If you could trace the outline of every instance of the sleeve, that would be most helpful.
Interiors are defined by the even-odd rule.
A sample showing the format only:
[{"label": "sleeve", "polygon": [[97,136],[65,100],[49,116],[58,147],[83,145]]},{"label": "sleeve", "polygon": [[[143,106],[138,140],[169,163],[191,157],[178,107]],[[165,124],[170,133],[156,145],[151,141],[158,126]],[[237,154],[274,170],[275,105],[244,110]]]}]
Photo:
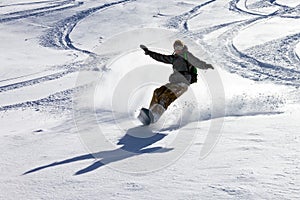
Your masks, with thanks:
[{"label": "sleeve", "polygon": [[148,55],[154,59],[160,62],[162,62],[168,64],[172,64],[174,59],[174,56],[172,55],[165,55],[151,51],[149,49]]},{"label": "sleeve", "polygon": [[189,63],[195,67],[201,69],[208,69],[211,67],[209,67],[210,65],[196,57],[192,54],[193,53],[188,52],[188,58],[187,58]]}]

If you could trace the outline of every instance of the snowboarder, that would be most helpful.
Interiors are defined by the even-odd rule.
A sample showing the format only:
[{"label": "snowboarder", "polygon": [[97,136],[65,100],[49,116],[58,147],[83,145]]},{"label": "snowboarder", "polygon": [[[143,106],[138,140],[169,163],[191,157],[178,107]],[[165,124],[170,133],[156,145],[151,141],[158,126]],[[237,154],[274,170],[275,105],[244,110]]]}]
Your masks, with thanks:
[{"label": "snowboarder", "polygon": [[140,45],[140,48],[144,50],[145,55],[148,55],[157,61],[173,65],[173,73],[169,77],[169,83],[166,84],[154,90],[153,96],[150,104],[149,109],[142,108],[138,118],[145,126],[158,121],[158,120],[168,107],[174,101],[185,92],[187,91],[189,85],[193,83],[197,82],[197,71],[196,67],[200,69],[214,69],[212,65],[202,61],[189,52],[187,46],[183,44],[183,42],[179,40],[176,40],[173,45],[174,51],[173,55],[164,55],[156,52],[150,51],[145,45]]}]

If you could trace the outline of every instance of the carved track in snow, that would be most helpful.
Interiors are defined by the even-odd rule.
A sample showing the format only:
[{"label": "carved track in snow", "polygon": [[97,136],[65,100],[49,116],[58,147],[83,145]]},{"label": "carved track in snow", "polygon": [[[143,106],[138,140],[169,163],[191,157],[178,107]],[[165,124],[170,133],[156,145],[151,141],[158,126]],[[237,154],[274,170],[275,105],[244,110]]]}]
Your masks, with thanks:
[{"label": "carved track in snow", "polygon": [[[84,19],[94,13],[98,11],[112,7],[116,5],[129,2],[134,0],[124,0],[101,4],[101,5],[83,9],[79,11],[74,10],[75,8],[79,10],[83,3],[72,0],[67,0],[65,1],[40,1],[28,3],[18,3],[0,6],[0,10],[2,8],[19,9],[19,11],[9,12],[4,14],[0,14],[0,23],[12,22],[16,20],[25,20],[30,17],[37,17],[42,18],[55,12],[59,13],[66,10],[71,11],[73,14],[53,23],[50,28],[46,29],[45,34],[40,37],[40,44],[43,46],[53,48],[60,50],[72,50],[90,55],[92,57],[96,56],[91,52],[75,47],[72,43],[70,36],[71,33],[79,21]],[[51,73],[49,70],[49,75],[45,75],[32,79],[24,80],[0,86],[0,93],[4,93],[10,91],[22,88],[28,88],[29,92],[31,86],[38,85],[45,82],[63,79],[66,75],[71,74],[85,68],[89,71],[91,68],[90,63],[76,62],[69,64],[54,67],[60,69],[59,72],[55,72]],[[55,104],[62,105],[65,101],[66,106],[61,106],[65,111],[66,107],[71,108],[70,102],[72,98],[73,92],[78,90],[78,88],[69,89],[51,94],[45,98],[9,105],[7,105],[0,107],[0,111],[16,108],[46,106],[48,104],[53,106]],[[22,9],[22,6],[28,6],[28,5],[37,7],[33,9]],[[10,78],[10,80],[18,80],[18,76],[14,78]],[[7,80],[3,80],[0,82],[4,82]]]},{"label": "carved track in snow", "polygon": [[36,16],[37,17],[43,16],[54,12],[59,12],[65,10],[74,8],[79,6],[83,3],[81,2],[76,2],[73,0],[68,0],[64,1],[51,1],[24,3],[5,5],[0,7],[1,8],[11,7],[15,7],[17,8],[19,7],[31,5],[31,6],[35,5],[42,5],[37,7],[39,8],[21,10],[19,11],[10,12],[3,14],[0,15],[0,23],[23,19],[30,17]]},{"label": "carved track in snow", "polygon": [[122,1],[111,2],[113,3],[108,3],[98,6],[86,9],[82,11],[76,13],[76,14],[61,20],[54,24],[54,27],[47,31],[45,35],[41,37],[41,45],[48,47],[62,49],[70,49],[83,52],[84,53],[93,54],[93,53],[86,50],[83,50],[78,48],[73,45],[70,36],[71,33],[79,21],[80,21],[92,14],[98,11],[120,4],[132,1],[133,0],[120,0]]}]

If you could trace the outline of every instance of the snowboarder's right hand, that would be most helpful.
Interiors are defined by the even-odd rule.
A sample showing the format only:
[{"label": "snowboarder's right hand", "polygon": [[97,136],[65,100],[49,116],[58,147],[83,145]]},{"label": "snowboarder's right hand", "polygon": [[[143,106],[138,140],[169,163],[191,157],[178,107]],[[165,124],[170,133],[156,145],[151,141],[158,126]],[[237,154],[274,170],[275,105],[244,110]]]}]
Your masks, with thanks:
[{"label": "snowboarder's right hand", "polygon": [[214,67],[210,64],[206,64],[207,69],[214,69]]},{"label": "snowboarder's right hand", "polygon": [[145,55],[149,55],[149,49],[144,45],[140,45],[140,48],[144,50],[145,54]]}]

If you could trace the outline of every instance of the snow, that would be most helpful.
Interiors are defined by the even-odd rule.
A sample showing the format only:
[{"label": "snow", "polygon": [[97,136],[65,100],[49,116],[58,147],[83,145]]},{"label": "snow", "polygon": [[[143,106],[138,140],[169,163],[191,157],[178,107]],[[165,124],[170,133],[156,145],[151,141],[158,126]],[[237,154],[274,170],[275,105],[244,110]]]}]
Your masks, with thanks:
[{"label": "snow", "polygon": [[295,52],[299,59],[300,57],[300,43],[299,43],[296,45]]},{"label": "snow", "polygon": [[278,7],[270,5],[269,2],[260,1],[252,0],[246,1],[248,0],[237,1],[237,8],[246,13],[248,13],[254,15],[263,15],[277,11]]},{"label": "snow", "polygon": [[299,2],[296,0],[276,0],[276,3],[283,5],[290,6],[291,7],[295,7],[299,5]]},{"label": "snow", "polygon": [[232,12],[226,9],[224,9],[222,15],[219,15],[220,10],[219,9],[223,7],[223,8],[228,7],[228,2],[220,1],[222,2],[215,2],[212,4],[207,5],[207,6],[202,9],[199,10],[200,12],[194,15],[188,22],[188,26],[190,30],[201,29],[204,27],[208,27],[219,26],[219,28],[222,28],[222,25],[236,21],[244,20],[249,18],[249,16],[244,16],[237,13]]},{"label": "snow", "polygon": [[[245,49],[277,39],[282,38],[288,35],[292,35],[298,33],[297,29],[294,28],[300,25],[299,24],[300,20],[298,19],[282,19],[278,17],[274,17],[274,18],[263,21],[255,24],[251,24],[250,26],[246,27],[242,30],[239,33],[234,40],[234,43],[237,48],[241,50],[245,50]],[[259,30],[261,31],[256,31]]]},{"label": "snow", "polygon": [[[72,73],[72,74],[64,76],[64,79],[55,80],[51,80],[35,85],[34,85],[29,88],[21,88],[7,91],[2,95],[2,99],[0,100],[0,104],[3,106],[20,103],[32,100],[36,100],[44,98],[56,92],[61,91],[62,91],[74,88],[75,84],[74,83],[78,75],[78,73]],[[15,99],[9,97],[14,97],[12,96],[17,96],[19,97]]]},{"label": "snow", "polygon": [[[213,1],[170,1],[125,0],[115,1],[74,0],[38,1],[17,0],[13,2],[2,0],[0,6],[1,65],[0,69],[0,142],[0,199],[300,199],[299,149],[300,91],[300,73],[299,0],[280,1],[231,0]],[[154,89],[167,82],[171,69],[169,65],[157,62],[144,54],[139,45],[144,43],[149,49],[166,54],[172,54],[172,44],[175,39],[182,39],[193,54],[214,66],[215,70],[199,70],[198,82],[190,86],[187,92],[173,103],[158,122],[148,127],[141,127],[137,117],[140,107],[148,107]]]}]

